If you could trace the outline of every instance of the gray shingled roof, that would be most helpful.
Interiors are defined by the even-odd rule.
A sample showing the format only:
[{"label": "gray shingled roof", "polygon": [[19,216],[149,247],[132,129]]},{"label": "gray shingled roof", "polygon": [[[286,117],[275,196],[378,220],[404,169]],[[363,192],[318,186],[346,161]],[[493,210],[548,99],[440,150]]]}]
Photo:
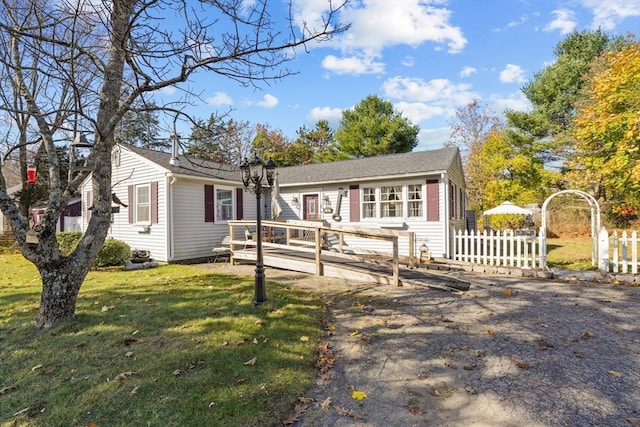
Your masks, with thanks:
[{"label": "gray shingled roof", "polygon": [[399,177],[440,172],[448,169],[456,159],[458,149],[454,147],[434,150],[404,153],[325,163],[288,167],[278,169],[280,185],[308,183],[323,183],[353,181],[395,176]]},{"label": "gray shingled roof", "polygon": [[[380,177],[396,177],[422,175],[446,171],[456,160],[458,148],[443,148],[434,150],[404,153],[324,163],[278,168],[279,182],[282,186],[301,184],[341,182],[374,179]],[[241,173],[238,165],[230,165],[179,156],[181,166],[177,167],[169,164],[171,155],[167,153],[129,146],[124,146],[128,149],[153,162],[177,175],[181,175],[226,180],[241,183]]]},{"label": "gray shingled roof", "polygon": [[225,164],[193,158],[188,158],[184,156],[179,156],[180,164],[179,168],[170,164],[171,154],[169,153],[135,147],[127,145],[123,145],[123,147],[155,163],[176,175],[182,175],[231,181],[238,183],[242,181],[239,166]]}]

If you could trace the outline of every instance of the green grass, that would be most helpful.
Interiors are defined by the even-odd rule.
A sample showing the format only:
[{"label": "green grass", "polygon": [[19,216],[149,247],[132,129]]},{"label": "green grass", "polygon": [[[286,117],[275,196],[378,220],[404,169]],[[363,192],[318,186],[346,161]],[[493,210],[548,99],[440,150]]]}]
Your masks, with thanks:
[{"label": "green grass", "polygon": [[589,270],[597,268],[597,266],[592,266],[592,245],[591,238],[577,238],[573,239],[567,238],[547,238],[547,263],[549,267],[573,270]]},{"label": "green grass", "polygon": [[18,253],[0,253],[0,383],[0,426],[206,426],[262,426],[277,425],[290,414],[297,398],[313,385],[316,374],[314,363],[315,346],[322,337],[321,321],[325,313],[321,302],[313,295],[267,282],[268,304],[253,307],[253,278],[219,275],[187,266],[172,265],[141,271],[93,271],[88,276],[79,294],[75,320],[51,331],[36,330],[33,325],[41,289],[37,270]]}]

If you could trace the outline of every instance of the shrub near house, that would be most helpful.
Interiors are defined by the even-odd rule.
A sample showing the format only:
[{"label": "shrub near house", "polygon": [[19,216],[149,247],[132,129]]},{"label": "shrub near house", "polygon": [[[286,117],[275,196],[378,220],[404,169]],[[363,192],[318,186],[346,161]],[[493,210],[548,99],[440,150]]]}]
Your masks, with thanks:
[{"label": "shrub near house", "polygon": [[[95,267],[115,266],[122,265],[131,258],[131,249],[128,244],[122,241],[114,239],[106,239],[104,244],[94,264]],[[75,248],[83,235],[79,232],[61,232],[56,234],[61,253],[65,256],[69,255]]]}]

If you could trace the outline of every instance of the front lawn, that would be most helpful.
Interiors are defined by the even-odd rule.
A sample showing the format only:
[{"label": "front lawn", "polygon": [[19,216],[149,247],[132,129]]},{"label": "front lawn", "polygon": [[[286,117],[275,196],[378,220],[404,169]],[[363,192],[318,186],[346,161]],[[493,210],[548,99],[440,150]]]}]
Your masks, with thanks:
[{"label": "front lawn", "polygon": [[35,330],[33,324],[42,287],[36,269],[19,254],[5,252],[0,254],[0,370],[0,426],[208,426],[260,426],[279,425],[291,413],[297,398],[313,385],[316,374],[314,363],[315,348],[323,334],[321,326],[324,310],[320,300],[310,294],[267,282],[268,304],[253,307],[253,278],[219,275],[188,266],[172,265],[130,272],[115,270],[90,272],[80,292],[75,321],[50,331]]}]

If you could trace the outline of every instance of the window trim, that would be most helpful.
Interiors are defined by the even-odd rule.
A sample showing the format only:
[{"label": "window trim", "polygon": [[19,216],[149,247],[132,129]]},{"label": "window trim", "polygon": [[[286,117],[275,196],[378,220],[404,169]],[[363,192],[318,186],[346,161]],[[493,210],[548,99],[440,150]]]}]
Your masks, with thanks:
[{"label": "window trim", "polygon": [[[234,192],[236,187],[216,186],[214,188],[214,221],[217,223],[226,223],[235,219],[236,217],[236,198]],[[219,217],[219,201],[218,192],[223,191],[229,192],[229,199],[231,209],[230,214],[228,219],[224,219]]]},{"label": "window trim", "polygon": [[[150,225],[152,222],[152,207],[151,209],[152,201],[152,194],[151,183],[142,183],[134,185],[134,196],[135,200],[134,207],[134,225]],[[143,188],[147,188],[148,200],[146,204],[148,207],[148,218],[145,220],[140,220],[138,215],[140,206],[139,195],[139,189]]]}]

